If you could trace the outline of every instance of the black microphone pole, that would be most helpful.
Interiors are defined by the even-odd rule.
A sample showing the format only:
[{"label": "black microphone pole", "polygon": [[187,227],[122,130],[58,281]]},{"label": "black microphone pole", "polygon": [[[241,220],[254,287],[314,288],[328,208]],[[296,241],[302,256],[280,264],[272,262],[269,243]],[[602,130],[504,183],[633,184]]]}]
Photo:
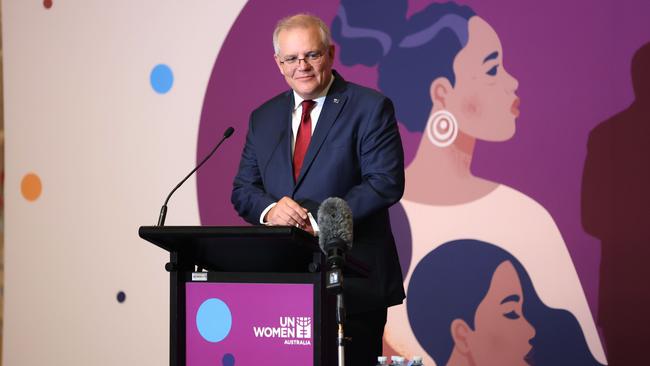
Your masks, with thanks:
[{"label": "black microphone pole", "polygon": [[344,327],[346,320],[344,296],[343,292],[344,282],[343,274],[346,260],[346,253],[352,246],[353,217],[350,208],[346,202],[340,198],[332,197],[325,200],[320,206],[318,212],[318,224],[320,229],[319,240],[319,245],[327,257],[326,289],[336,295],[336,310],[338,361],[337,366],[345,366],[345,336]]},{"label": "black microphone pole", "polygon": [[344,357],[345,351],[345,342],[344,327],[346,320],[345,304],[343,291],[344,283],[344,277],[343,273],[345,264],[345,253],[347,249],[347,244],[340,240],[337,240],[327,246],[327,260],[328,270],[326,274],[326,288],[336,294],[336,309],[337,337],[338,361],[337,366],[345,366],[345,361]]},{"label": "black microphone pole", "polygon": [[182,181],[177,184],[169,194],[161,208],[158,221],[157,226],[164,226],[167,210],[167,204],[169,200],[175,191],[195,172],[212,156],[223,142],[232,135],[234,131],[234,127],[228,127],[225,131],[222,138],[219,142],[205,158],[185,177]]}]

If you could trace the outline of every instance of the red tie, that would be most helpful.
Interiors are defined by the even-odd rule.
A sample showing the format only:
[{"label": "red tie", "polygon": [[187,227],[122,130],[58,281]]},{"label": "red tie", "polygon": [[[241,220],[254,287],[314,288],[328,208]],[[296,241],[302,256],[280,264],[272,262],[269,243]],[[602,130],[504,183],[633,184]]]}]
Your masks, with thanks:
[{"label": "red tie", "polygon": [[298,179],[303,162],[311,137],[311,129],[312,131],[310,112],[315,103],[313,100],[304,100],[302,103],[302,112],[301,119],[297,134],[294,148],[293,163],[293,168],[294,182]]}]

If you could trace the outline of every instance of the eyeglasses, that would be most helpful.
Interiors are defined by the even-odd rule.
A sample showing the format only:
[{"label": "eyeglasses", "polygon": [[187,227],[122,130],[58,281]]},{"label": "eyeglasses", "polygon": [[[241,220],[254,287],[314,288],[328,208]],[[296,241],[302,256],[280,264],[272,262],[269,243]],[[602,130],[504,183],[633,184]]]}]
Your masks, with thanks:
[{"label": "eyeglasses", "polygon": [[297,67],[301,61],[308,63],[311,65],[318,65],[322,60],[323,52],[319,51],[311,51],[306,53],[303,58],[299,58],[296,56],[287,56],[281,59],[280,62],[283,65],[290,67]]}]

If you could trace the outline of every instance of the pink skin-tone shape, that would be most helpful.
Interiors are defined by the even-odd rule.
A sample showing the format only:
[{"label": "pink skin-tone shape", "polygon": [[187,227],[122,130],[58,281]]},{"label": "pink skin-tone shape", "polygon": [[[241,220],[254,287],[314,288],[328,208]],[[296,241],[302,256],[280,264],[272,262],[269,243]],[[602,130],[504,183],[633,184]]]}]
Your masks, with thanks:
[{"label": "pink skin-tone shape", "polygon": [[456,319],[451,322],[450,331],[455,344],[447,366],[498,366],[507,365],[511,366],[528,365],[526,358],[532,347],[530,341],[534,338],[535,330],[523,315],[522,308],[524,299],[520,281],[516,271],[511,262],[505,261],[498,266],[493,274],[488,292],[479,305],[474,316],[474,325],[473,330],[463,319]]},{"label": "pink skin-tone shape", "polygon": [[[515,121],[519,114],[519,99],[515,93],[518,86],[517,80],[505,70],[503,59],[503,50],[499,39],[494,29],[480,17],[474,16],[468,22],[469,37],[467,45],[460,51],[454,60],[453,66],[455,77],[454,85],[444,76],[431,81],[430,92],[433,103],[432,113],[443,110],[451,112],[457,120],[459,132],[453,144],[447,147],[438,147],[430,142],[425,132],[423,136],[414,159],[406,170],[406,184],[405,198],[417,202],[438,205],[447,205],[460,204],[473,201],[486,195],[495,189],[499,184],[473,176],[470,167],[476,140],[493,141],[504,141],[511,138],[515,131]],[[432,181],[437,183],[434,191],[431,186]]]}]

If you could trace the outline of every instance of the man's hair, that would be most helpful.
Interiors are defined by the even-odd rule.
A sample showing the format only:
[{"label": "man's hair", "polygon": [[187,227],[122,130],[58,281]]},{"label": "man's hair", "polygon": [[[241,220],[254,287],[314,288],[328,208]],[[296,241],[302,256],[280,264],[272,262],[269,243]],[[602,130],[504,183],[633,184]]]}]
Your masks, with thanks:
[{"label": "man's hair", "polygon": [[328,26],[319,18],[313,15],[304,13],[289,16],[282,19],[278,22],[273,33],[273,43],[275,55],[279,55],[280,48],[279,45],[279,35],[281,31],[297,28],[306,28],[315,27],[319,30],[321,38],[321,42],[324,47],[327,48],[332,44],[330,31]]}]

